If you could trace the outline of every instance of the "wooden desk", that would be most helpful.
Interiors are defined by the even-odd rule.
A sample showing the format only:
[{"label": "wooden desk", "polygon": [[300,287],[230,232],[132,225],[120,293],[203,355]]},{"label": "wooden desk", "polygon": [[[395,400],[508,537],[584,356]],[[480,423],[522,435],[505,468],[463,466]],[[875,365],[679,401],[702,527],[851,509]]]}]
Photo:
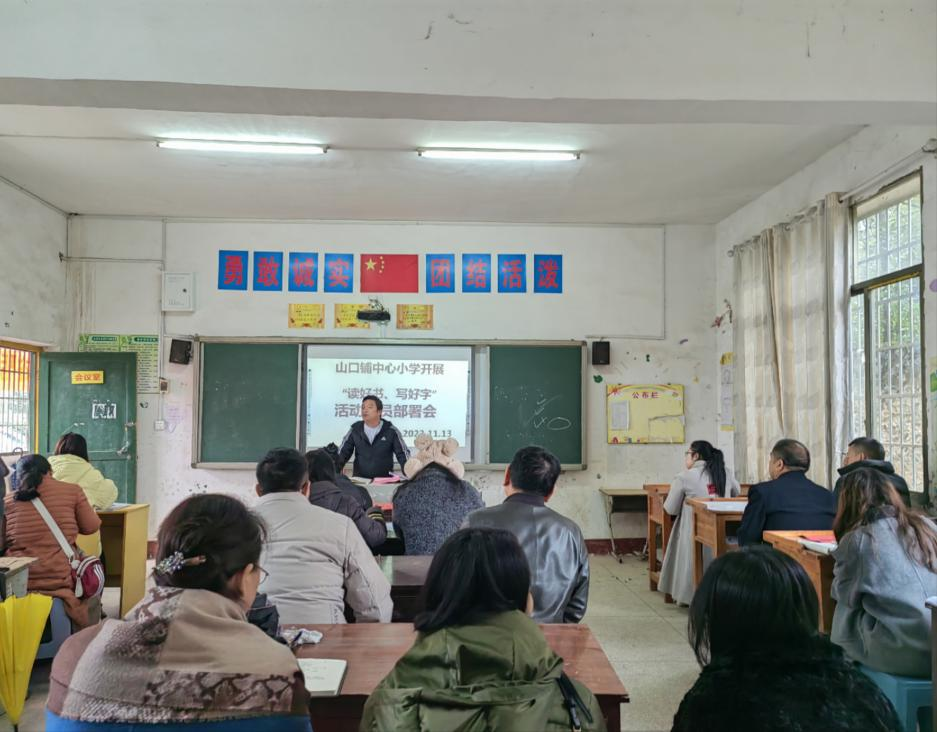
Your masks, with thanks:
[{"label": "wooden desk", "polygon": [[[658,559],[657,550],[657,535],[660,528],[661,542],[661,557],[665,555],[673,527],[674,517],[663,510],[663,504],[670,490],[670,484],[645,484],[642,491],[646,494],[647,510],[647,541],[649,580],[649,586],[652,591],[657,591],[658,587],[662,562]],[[669,594],[665,594],[665,602],[672,603],[673,599]]]},{"label": "wooden desk", "polygon": [[743,511],[719,512],[710,511],[707,505],[719,502],[728,502],[745,503],[747,499],[737,498],[690,498],[687,502],[693,509],[694,578],[695,586],[699,586],[703,573],[703,545],[711,548],[714,559],[731,550],[737,549],[739,545],[727,542],[727,526],[740,524]]},{"label": "wooden desk", "polygon": [[0,557],[0,600],[4,600],[9,595],[20,597],[25,597],[27,593],[28,579],[28,567],[38,559],[27,557]]},{"label": "wooden desk", "polygon": [[621,564],[624,559],[617,552],[614,542],[614,535],[612,521],[612,513],[625,513],[640,512],[644,510],[645,498],[644,491],[639,489],[601,487],[599,491],[603,496],[610,535],[611,553]]},{"label": "wooden desk", "polygon": [[[322,632],[324,637],[318,645],[301,646],[297,651],[298,658],[328,658],[348,660],[348,667],[341,691],[338,697],[313,699],[310,707],[314,732],[341,732],[358,729],[366,699],[379,683],[392,669],[395,663],[413,644],[416,634],[411,624],[372,624],[314,625],[305,626]],[[587,686],[597,698],[610,730],[620,730],[620,704],[630,701],[628,695],[598,642],[586,625],[557,624],[541,626],[551,648],[564,659],[567,674]]]},{"label": "wooden desk", "polygon": [[[132,504],[127,506],[96,511],[102,522],[100,533],[106,572],[105,587],[119,587],[121,591],[120,608],[120,618],[142,599],[145,591],[149,504]],[[98,548],[89,544],[94,542],[94,537],[79,537],[78,546],[87,553],[95,554]]]},{"label": "wooden desk", "polygon": [[393,622],[412,622],[420,609],[420,596],[433,556],[386,556],[378,558],[379,565],[381,569],[391,586],[391,597],[394,603],[393,616]]},{"label": "wooden desk", "polygon": [[832,556],[816,553],[800,544],[799,539],[804,536],[823,536],[825,541],[834,542],[835,538],[832,531],[804,531],[765,531],[762,538],[775,548],[791,557],[802,565],[810,578],[818,597],[819,605],[819,629],[826,634],[830,634],[835,603],[831,597],[831,588],[833,577],[834,560]]}]

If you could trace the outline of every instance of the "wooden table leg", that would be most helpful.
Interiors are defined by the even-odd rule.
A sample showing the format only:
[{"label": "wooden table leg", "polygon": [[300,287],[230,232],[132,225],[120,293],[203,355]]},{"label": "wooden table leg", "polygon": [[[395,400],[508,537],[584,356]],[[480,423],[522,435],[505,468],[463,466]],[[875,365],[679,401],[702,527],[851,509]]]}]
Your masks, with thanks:
[{"label": "wooden table leg", "polygon": [[606,721],[606,725],[608,732],[620,732],[621,726],[620,704],[617,698],[610,699],[603,697],[599,697],[598,700],[601,711]]}]

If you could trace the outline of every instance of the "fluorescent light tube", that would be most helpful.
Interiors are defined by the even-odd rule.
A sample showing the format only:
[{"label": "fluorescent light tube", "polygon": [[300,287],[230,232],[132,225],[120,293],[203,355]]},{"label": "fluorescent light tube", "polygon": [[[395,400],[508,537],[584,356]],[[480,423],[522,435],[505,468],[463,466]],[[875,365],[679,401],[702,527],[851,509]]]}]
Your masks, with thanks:
[{"label": "fluorescent light tube", "polygon": [[271,143],[180,139],[157,140],[157,146],[161,148],[181,150],[217,152],[258,153],[271,154],[313,155],[324,154],[326,150],[325,146],[289,143]]},{"label": "fluorescent light tube", "polygon": [[429,158],[471,160],[514,161],[566,161],[579,160],[580,152],[552,150],[519,150],[497,149],[445,148],[417,149],[418,156]]}]

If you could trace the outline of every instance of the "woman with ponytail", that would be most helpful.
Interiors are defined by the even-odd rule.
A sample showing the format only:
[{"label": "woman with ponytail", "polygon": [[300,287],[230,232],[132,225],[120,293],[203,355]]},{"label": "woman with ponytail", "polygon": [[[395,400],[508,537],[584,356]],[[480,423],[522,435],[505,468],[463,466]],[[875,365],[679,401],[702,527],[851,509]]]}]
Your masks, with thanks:
[{"label": "woman with ponytail", "polygon": [[722,452],[705,441],[693,441],[685,454],[685,469],[674,478],[663,509],[676,518],[661,569],[658,590],[671,595],[677,603],[689,605],[694,595],[693,568],[692,508],[685,503],[687,498],[732,497],[740,495],[740,486],[733,476],[727,474]]},{"label": "woman with ponytail", "polygon": [[70,563],[57,540],[32,501],[38,498],[54,520],[69,543],[74,547],[78,534],[91,535],[99,530],[101,522],[78,485],[58,481],[52,477],[50,464],[41,454],[24,455],[15,465],[11,478],[12,491],[4,497],[4,513],[0,527],[0,554],[11,556],[34,557],[37,561],[29,567],[28,591],[49,595],[61,599],[74,627],[82,628],[98,620],[100,598],[96,596],[80,600],[75,596]]}]

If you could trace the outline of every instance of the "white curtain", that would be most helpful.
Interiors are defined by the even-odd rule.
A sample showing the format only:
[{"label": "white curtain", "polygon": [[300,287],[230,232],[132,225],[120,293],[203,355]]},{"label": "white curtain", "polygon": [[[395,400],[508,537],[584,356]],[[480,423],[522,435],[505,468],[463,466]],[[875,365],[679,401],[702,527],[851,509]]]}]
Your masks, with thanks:
[{"label": "white curtain", "polygon": [[741,482],[753,482],[766,478],[767,457],[775,440],[789,436],[805,443],[812,455],[811,478],[817,482],[832,486],[846,425],[846,349],[848,209],[840,203],[838,194],[832,194],[794,221],[764,230],[755,241],[735,251],[736,325],[734,331],[736,359],[736,443],[737,469]]}]

